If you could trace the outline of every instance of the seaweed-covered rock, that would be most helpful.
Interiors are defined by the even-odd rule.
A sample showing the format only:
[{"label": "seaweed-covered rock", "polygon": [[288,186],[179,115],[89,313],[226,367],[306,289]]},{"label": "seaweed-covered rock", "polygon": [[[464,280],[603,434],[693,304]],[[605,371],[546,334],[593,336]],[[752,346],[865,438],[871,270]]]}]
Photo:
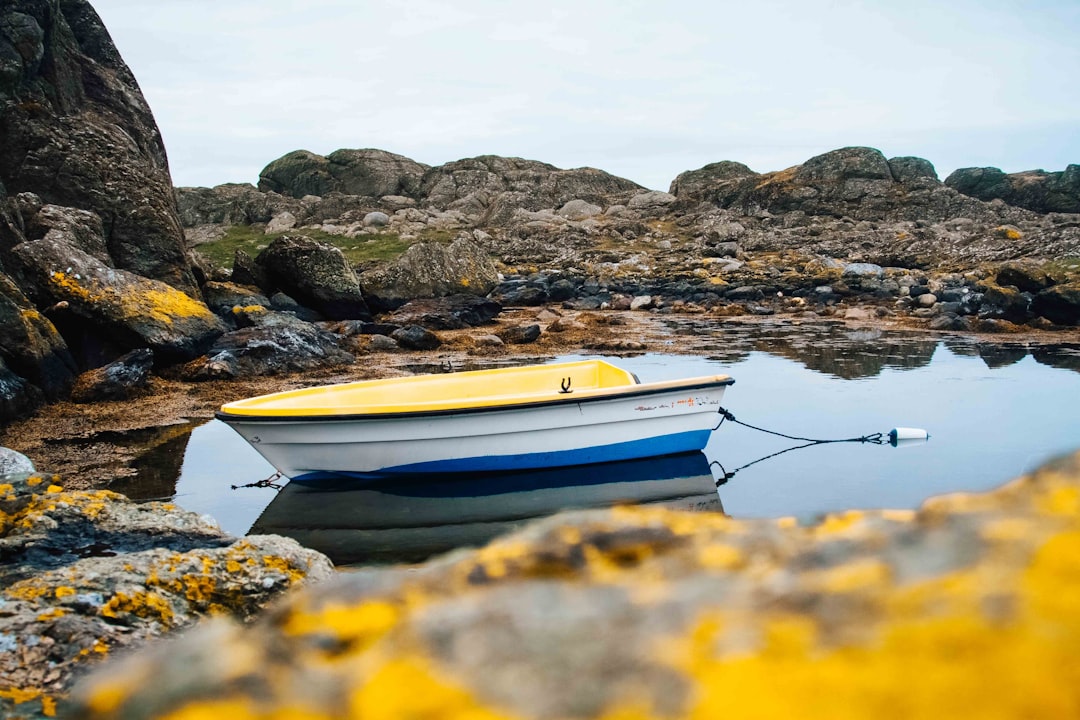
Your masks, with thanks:
[{"label": "seaweed-covered rock", "polygon": [[71,398],[75,403],[88,403],[129,399],[146,388],[150,378],[154,360],[153,352],[145,347],[130,352],[105,366],[87,371],[78,377],[72,389]]},{"label": "seaweed-covered rock", "polygon": [[243,315],[242,328],[222,335],[212,345],[204,356],[185,365],[181,373],[186,379],[197,380],[226,379],[279,374],[349,364],[355,361],[355,357],[340,348],[336,336],[288,313],[267,310],[261,307],[239,308],[235,311]]},{"label": "seaweed-covered rock", "polygon": [[442,342],[436,334],[418,325],[408,325],[395,330],[390,337],[401,347],[412,350],[432,350],[441,346]]},{"label": "seaweed-covered rock", "polygon": [[427,298],[410,301],[387,316],[385,321],[399,325],[417,325],[434,330],[447,330],[478,326],[491,323],[502,310],[502,306],[493,300],[473,295],[457,294],[439,298]]},{"label": "seaweed-covered rock", "polygon": [[542,333],[540,325],[534,323],[526,325],[516,325],[507,327],[499,331],[497,334],[504,342],[512,344],[528,344],[537,341]]}]

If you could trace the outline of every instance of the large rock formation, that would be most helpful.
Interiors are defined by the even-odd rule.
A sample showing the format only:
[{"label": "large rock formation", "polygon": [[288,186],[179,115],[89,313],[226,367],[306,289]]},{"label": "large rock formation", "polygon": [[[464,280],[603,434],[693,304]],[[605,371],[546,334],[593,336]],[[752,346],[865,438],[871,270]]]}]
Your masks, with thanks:
[{"label": "large rock formation", "polygon": [[455,161],[428,170],[423,179],[420,194],[425,202],[440,208],[460,209],[469,214],[482,216],[484,223],[500,223],[508,219],[516,208],[531,210],[561,207],[570,200],[579,199],[605,206],[624,200],[644,188],[630,181],[593,168],[561,169],[546,163],[518,158],[487,155]]},{"label": "large rock formation", "polygon": [[986,201],[1000,199],[1011,205],[1042,213],[1056,212],[1063,213],[1080,213],[1080,165],[1070,164],[1063,172],[1047,172],[1043,170],[1036,170],[1007,174],[995,167],[982,167],[962,168],[955,171],[946,178],[945,184],[963,194]]},{"label": "large rock formation", "polygon": [[931,164],[919,158],[896,158],[888,161],[876,148],[848,147],[813,157],[801,165],[784,170],[759,175],[736,163],[716,163],[678,177],[671,187],[681,200],[706,201],[752,215],[764,210],[774,213],[800,211],[808,214],[874,220],[914,216],[924,219],[938,219],[959,215],[963,204],[940,196],[943,189]]},{"label": "large rock formation", "polygon": [[403,156],[377,149],[340,149],[325,157],[305,150],[293,151],[267,165],[259,175],[259,190],[300,198],[307,196],[323,196],[334,192],[350,195],[380,197],[388,195],[415,196],[424,173],[429,167]]},{"label": "large rock formation", "polygon": [[0,11],[0,138],[0,181],[8,193],[33,192],[45,202],[92,211],[98,216],[111,264],[193,293],[196,286],[186,255],[163,143],[149,108],[133,76],[118,53],[100,19],[86,0],[7,0]]}]

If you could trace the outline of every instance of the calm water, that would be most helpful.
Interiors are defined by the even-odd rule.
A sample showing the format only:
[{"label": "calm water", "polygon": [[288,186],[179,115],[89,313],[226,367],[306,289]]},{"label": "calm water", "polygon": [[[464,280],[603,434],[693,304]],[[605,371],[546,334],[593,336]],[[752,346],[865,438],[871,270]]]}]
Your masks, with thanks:
[{"label": "calm water", "polygon": [[[977,346],[971,343],[822,328],[792,329],[768,326],[730,330],[683,322],[673,330],[692,336],[702,356],[650,354],[612,360],[648,381],[724,372],[737,379],[725,397],[725,406],[740,420],[793,435],[825,439],[858,436],[902,426],[926,428],[932,436],[928,442],[906,447],[842,444],[817,446],[791,452],[741,470],[717,492],[724,511],[736,517],[796,516],[808,520],[824,512],[853,508],[913,508],[930,496],[947,492],[986,490],[1035,467],[1049,458],[1080,447],[1080,347],[1059,347],[1033,351],[1017,345]],[[272,488],[230,488],[266,478],[274,470],[225,425],[213,420],[192,430],[175,483],[175,502],[194,511],[211,514],[233,534],[245,534],[279,491]],[[528,510],[506,520],[519,522],[569,506],[597,506],[618,498],[718,510],[704,499],[718,468],[692,466],[672,464],[667,494],[655,490],[664,473],[650,467],[646,483],[628,483],[626,468],[614,468],[606,480],[595,471],[587,493],[568,480],[553,494],[528,485]],[[294,500],[281,496],[258,530],[274,529],[274,518],[306,501],[311,507],[342,508],[359,503],[383,507],[383,520],[325,516],[325,523],[339,531],[349,524],[370,543],[377,529],[382,544],[404,542],[397,533],[418,510],[417,500],[399,489],[383,488],[383,500],[369,494],[360,500],[343,495]],[[478,522],[494,534],[510,527],[500,523],[490,507],[510,507],[511,492],[494,502],[455,509],[446,496],[491,497],[494,491],[452,487],[420,492],[424,508],[452,508],[448,518],[425,516],[413,526],[461,525],[461,542],[482,542],[474,526]],[[796,443],[727,423],[711,439],[705,455],[730,471]],[[160,494],[162,472],[148,460],[147,473],[156,472],[154,496]],[[138,488],[124,488],[138,498]]]}]

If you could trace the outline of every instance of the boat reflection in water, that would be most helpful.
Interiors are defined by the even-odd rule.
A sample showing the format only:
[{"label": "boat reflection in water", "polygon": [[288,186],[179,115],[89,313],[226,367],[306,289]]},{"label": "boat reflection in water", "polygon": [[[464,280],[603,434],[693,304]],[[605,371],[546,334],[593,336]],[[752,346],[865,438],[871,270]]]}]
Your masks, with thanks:
[{"label": "boat reflection in water", "polygon": [[568,509],[600,508],[623,504],[661,505],[675,509],[724,512],[707,459],[701,451],[605,464],[504,473],[438,474],[361,482],[347,479],[327,481],[316,486],[287,483],[252,526],[249,534],[278,534],[292,537],[305,546],[324,553],[337,565],[415,562],[458,547],[480,545],[527,522]]}]

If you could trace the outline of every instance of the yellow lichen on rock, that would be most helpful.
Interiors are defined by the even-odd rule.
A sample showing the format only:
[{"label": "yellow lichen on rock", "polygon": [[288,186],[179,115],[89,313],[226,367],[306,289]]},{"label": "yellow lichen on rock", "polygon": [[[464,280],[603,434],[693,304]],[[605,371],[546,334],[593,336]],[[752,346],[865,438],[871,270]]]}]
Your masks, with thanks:
[{"label": "yellow lichen on rock", "polygon": [[349,717],[366,720],[398,720],[402,718],[430,719],[443,718],[456,718],[472,720],[498,720],[512,716],[491,708],[477,700],[473,693],[458,685],[438,676],[428,661],[419,657],[407,657],[389,661],[382,665],[352,693],[349,703]]},{"label": "yellow lichen on rock", "polygon": [[117,592],[98,610],[103,617],[118,619],[122,619],[125,614],[129,614],[142,618],[159,620],[165,626],[171,625],[174,617],[174,611],[167,599],[156,593],[138,591],[131,593]]},{"label": "yellow lichen on rock", "polygon": [[144,278],[138,278],[136,287],[121,290],[120,286],[103,283],[93,278],[83,279],[61,271],[52,273],[49,279],[51,287],[59,297],[92,305],[101,304],[110,307],[119,318],[130,319],[148,318],[166,325],[171,325],[179,318],[194,318],[215,322],[215,317],[205,304],[166,284]]},{"label": "yellow lichen on rock", "polygon": [[296,608],[287,617],[282,627],[283,632],[290,636],[328,635],[352,651],[365,649],[392,629],[398,621],[401,612],[397,606],[383,601],[372,601],[355,605],[333,602],[327,603],[317,609]]}]

